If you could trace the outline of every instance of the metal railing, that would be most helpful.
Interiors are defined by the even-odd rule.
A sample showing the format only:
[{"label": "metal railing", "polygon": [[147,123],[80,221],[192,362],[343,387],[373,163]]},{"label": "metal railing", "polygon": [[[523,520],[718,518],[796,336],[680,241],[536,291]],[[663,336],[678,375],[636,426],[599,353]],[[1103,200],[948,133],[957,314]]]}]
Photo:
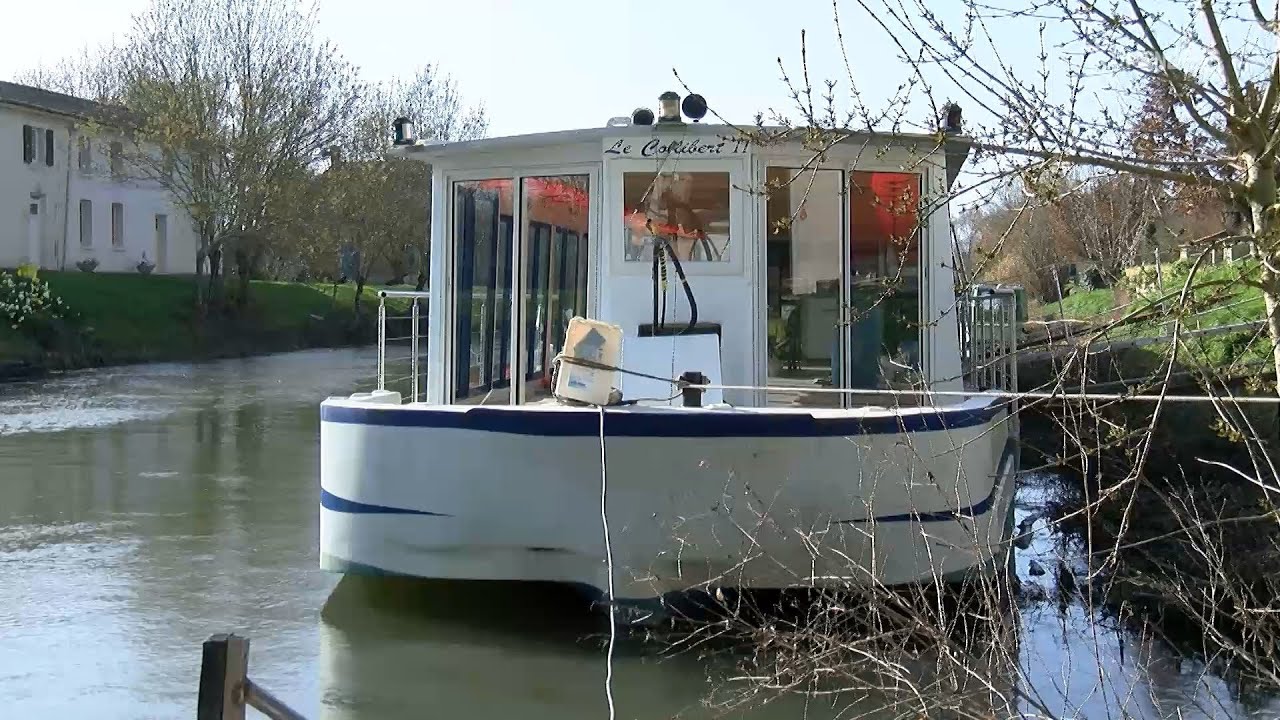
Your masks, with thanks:
[{"label": "metal railing", "polygon": [[[408,339],[410,343],[410,402],[418,402],[420,393],[420,376],[419,367],[422,312],[420,301],[425,300],[429,301],[430,293],[426,291],[411,291],[379,290],[378,295],[379,299],[378,314],[377,367],[377,388],[380,392],[386,389],[387,343],[391,341]],[[396,316],[389,318],[387,314],[387,298],[406,298],[411,300],[410,312],[409,316]],[[402,337],[387,338],[387,325],[389,320],[410,320],[410,334]]]},{"label": "metal railing", "polygon": [[974,285],[968,294],[959,298],[959,317],[962,366],[966,389],[1017,392],[1017,352],[1018,322],[1016,290],[1010,287],[989,285]]}]

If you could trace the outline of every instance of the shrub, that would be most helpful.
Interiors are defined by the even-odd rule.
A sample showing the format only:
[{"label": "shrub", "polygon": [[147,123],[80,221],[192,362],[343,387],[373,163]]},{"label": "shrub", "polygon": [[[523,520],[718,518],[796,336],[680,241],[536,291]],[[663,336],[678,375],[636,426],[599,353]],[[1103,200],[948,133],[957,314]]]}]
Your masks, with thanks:
[{"label": "shrub", "polygon": [[66,309],[61,299],[54,296],[49,287],[48,283],[35,277],[34,273],[24,274],[21,270],[16,273],[0,273],[0,312],[7,320],[13,329],[29,329],[35,324],[65,317]]}]

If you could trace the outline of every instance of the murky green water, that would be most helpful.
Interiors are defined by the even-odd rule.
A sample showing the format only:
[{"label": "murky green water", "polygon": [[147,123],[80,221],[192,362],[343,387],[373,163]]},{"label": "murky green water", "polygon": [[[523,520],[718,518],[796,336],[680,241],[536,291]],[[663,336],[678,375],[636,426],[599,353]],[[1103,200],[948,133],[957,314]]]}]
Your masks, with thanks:
[{"label": "murky green water", "polygon": [[[311,718],[606,718],[600,618],[581,612],[576,597],[551,589],[493,589],[443,583],[342,583],[317,568],[318,404],[324,396],[368,388],[374,364],[371,351],[317,351],[198,365],[154,365],[77,373],[49,381],[0,387],[0,718],[193,718],[201,641],[214,632],[235,631],[252,637],[251,674],[264,685]],[[1088,624],[1084,609],[1045,601],[1026,610],[1020,653],[1033,690],[1061,717],[1280,717],[1280,703],[1262,700],[1247,707],[1191,663],[1177,663],[1157,646]],[[618,718],[712,717],[701,702],[720,667],[689,656],[662,659],[634,643],[623,643],[615,667],[614,689]],[[774,703],[746,717],[833,717],[827,699]],[[844,697],[834,702],[870,711],[879,699]],[[906,707],[872,717],[916,717]],[[1031,552],[1049,552],[1049,541],[1041,538]]]}]

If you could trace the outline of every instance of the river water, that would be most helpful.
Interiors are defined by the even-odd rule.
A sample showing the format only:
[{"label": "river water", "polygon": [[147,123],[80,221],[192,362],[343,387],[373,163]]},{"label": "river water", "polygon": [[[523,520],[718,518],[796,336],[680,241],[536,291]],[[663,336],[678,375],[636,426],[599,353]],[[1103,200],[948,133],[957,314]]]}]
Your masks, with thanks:
[{"label": "river water", "polygon": [[[318,402],[328,395],[368,389],[374,368],[372,351],[334,349],[210,363],[136,366],[73,373],[49,380],[0,386],[0,718],[193,718],[202,641],[212,633],[233,631],[251,637],[251,676],[309,718],[607,718],[600,616],[583,612],[577,598],[554,588],[523,589],[444,583],[343,581],[318,569]],[[1024,607],[1019,648],[1025,687],[1058,717],[1277,718],[1280,702],[1241,697],[1193,662],[1178,662],[1162,646],[1107,627],[1077,604],[1045,600]],[[612,687],[618,718],[715,717],[703,700],[724,666],[689,655],[663,656],[632,639],[618,648]],[[877,708],[877,697],[792,697],[732,715],[756,718],[851,717]],[[1023,576],[1033,555],[1052,556],[1055,539],[1040,537],[1017,561]],[[1034,481],[1020,499],[1020,516],[1034,509]],[[867,717],[919,717],[902,707]],[[1046,587],[1053,581],[1028,577],[1028,584]]]}]

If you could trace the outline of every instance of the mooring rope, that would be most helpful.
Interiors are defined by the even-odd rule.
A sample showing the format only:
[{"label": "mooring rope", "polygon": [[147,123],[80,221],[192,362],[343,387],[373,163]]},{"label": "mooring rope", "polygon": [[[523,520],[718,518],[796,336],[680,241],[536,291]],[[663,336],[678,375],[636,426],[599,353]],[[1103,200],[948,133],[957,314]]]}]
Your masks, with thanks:
[{"label": "mooring rope", "polygon": [[609,640],[606,658],[606,669],[605,690],[609,713],[609,720],[615,720],[615,709],[612,689],[613,659],[616,637],[614,573],[610,534],[607,513],[607,480],[605,418],[606,411],[604,406],[599,406],[599,442],[601,467],[600,510],[606,556],[606,566],[608,574],[609,630]]},{"label": "mooring rope", "polygon": [[662,377],[607,364],[568,356],[561,356],[558,360],[599,370],[613,371],[668,383],[679,388],[703,390],[735,390],[796,393],[842,394],[847,395],[969,397],[979,396],[1012,399],[1062,399],[1110,401],[1169,402],[1232,402],[1246,404],[1280,404],[1280,396],[1220,396],[1173,394],[1112,393],[1082,392],[1076,393],[1064,392],[1010,391],[993,389],[981,390],[911,390],[889,389],[776,386],[743,384],[737,385],[710,383],[694,383],[678,378]]}]

